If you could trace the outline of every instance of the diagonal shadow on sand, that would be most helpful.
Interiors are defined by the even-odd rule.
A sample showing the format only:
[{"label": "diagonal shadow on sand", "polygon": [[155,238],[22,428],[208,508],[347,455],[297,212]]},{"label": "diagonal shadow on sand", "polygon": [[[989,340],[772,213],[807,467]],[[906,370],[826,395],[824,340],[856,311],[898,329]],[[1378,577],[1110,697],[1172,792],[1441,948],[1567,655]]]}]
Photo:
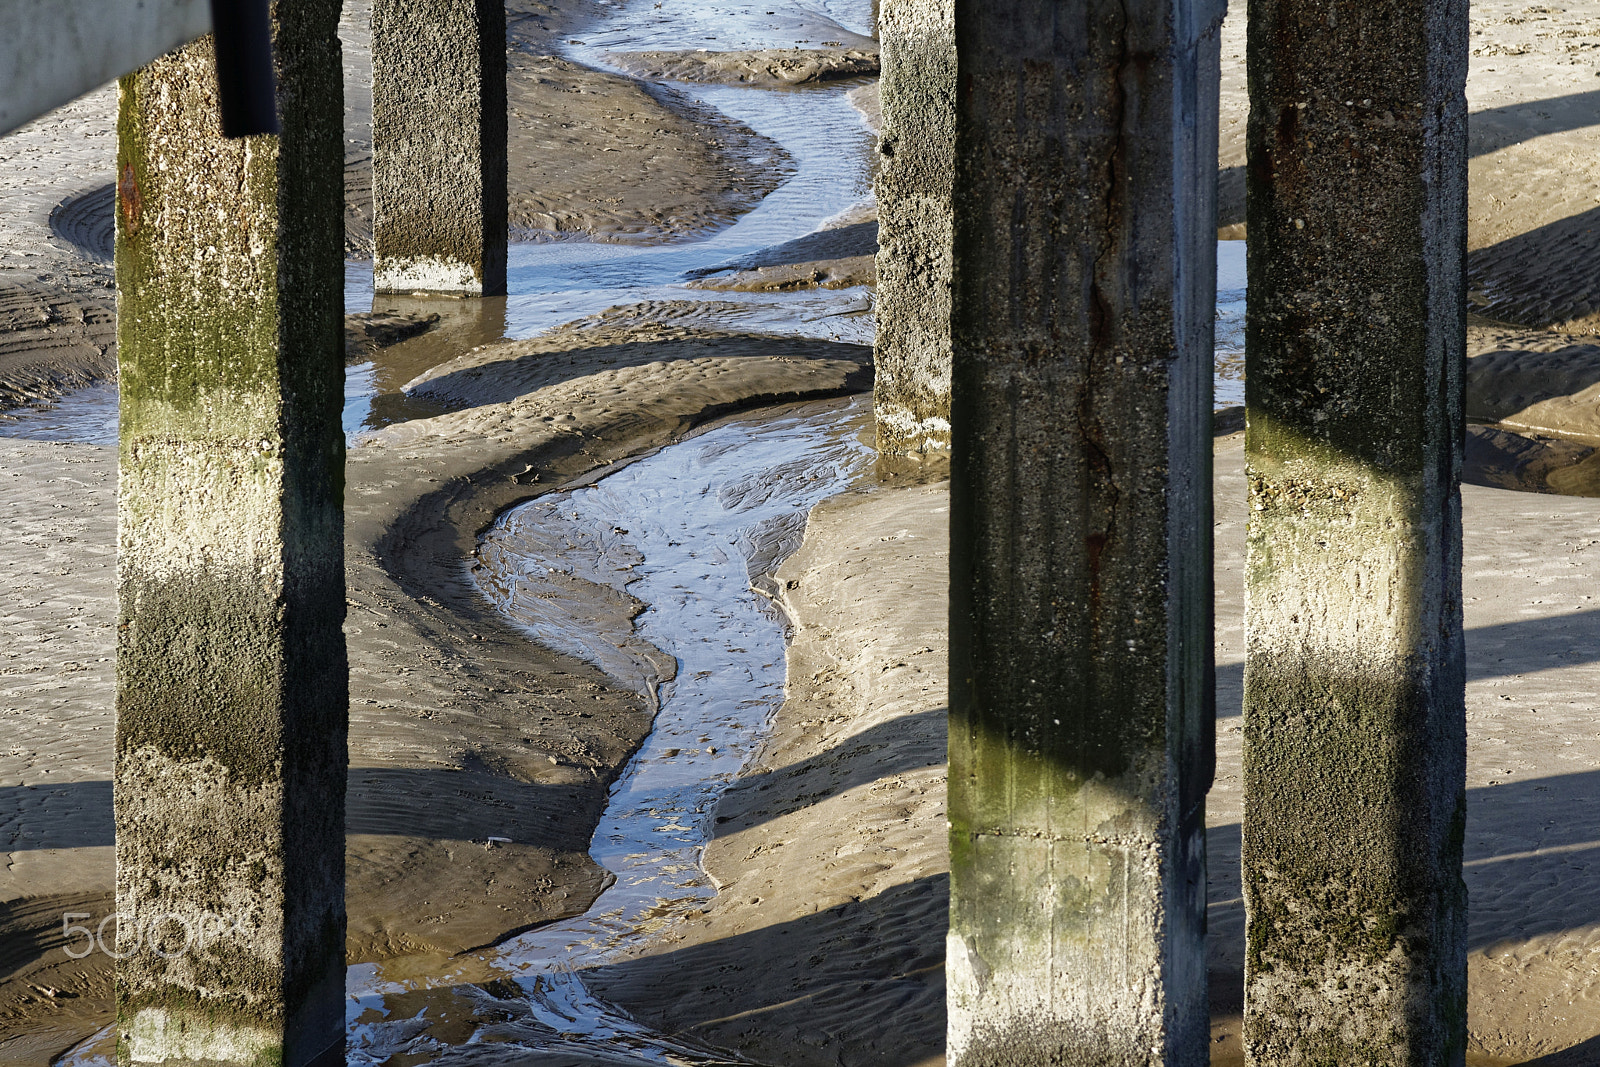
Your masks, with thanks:
[{"label": "diagonal shadow on sand", "polygon": [[[554,840],[560,826],[551,816],[571,808],[571,789],[562,785],[524,782],[496,773],[465,770],[352,767],[348,772],[346,833],[481,841],[492,835],[543,846],[582,850],[588,842],[569,833],[561,834],[573,840]],[[111,846],[115,844],[111,781],[99,781],[0,788],[0,853]]]},{"label": "diagonal shadow on sand", "polygon": [[1600,1035],[1566,1049],[1525,1062],[1521,1067],[1591,1067],[1600,1062]]},{"label": "diagonal shadow on sand", "polygon": [[1600,287],[1592,267],[1600,253],[1600,208],[1594,208],[1514,236],[1468,254],[1469,310],[1496,320],[1535,329],[1553,328],[1575,333],[1592,334],[1600,331]]},{"label": "diagonal shadow on sand", "polygon": [[[1466,677],[1469,682],[1521,675],[1600,662],[1600,609],[1474,628],[1466,631],[1467,655]],[[1216,712],[1219,719],[1241,715],[1243,664],[1235,663],[1216,667]]]},{"label": "diagonal shadow on sand", "polygon": [[[945,1032],[944,954],[949,875],[939,873],[897,885],[882,893],[709,942],[587,970],[583,977],[593,990],[645,1021],[663,1027],[669,1018],[681,1023],[681,1033],[722,1047],[733,1048],[759,1062],[795,1064],[874,1063],[889,1067],[911,1067],[942,1055]],[[747,980],[755,972],[765,976],[763,981]]]},{"label": "diagonal shadow on sand", "polygon": [[[1581,92],[1475,111],[1469,116],[1469,157],[1476,158],[1540,137],[1600,125],[1600,89]],[[1515,116],[1509,122],[1503,119],[1508,116]]]},{"label": "diagonal shadow on sand", "polygon": [[[1591,914],[1561,888],[1600,860],[1600,829],[1592,816],[1600,803],[1600,771],[1589,771],[1468,790],[1465,874],[1469,892],[1469,948],[1475,950],[1506,941],[1515,941],[1600,924],[1600,906]],[[1235,822],[1207,828],[1209,922],[1214,928],[1243,930],[1239,860],[1241,826]],[[1537,847],[1525,851],[1499,852],[1492,842],[1513,834],[1524,841],[1532,839]],[[1558,899],[1563,906],[1547,906]]]},{"label": "diagonal shadow on sand", "polygon": [[[840,739],[835,745],[800,761],[736,779],[736,790],[726,795],[723,805],[716,818],[718,825],[734,821],[741,831],[811,806],[820,790],[831,796],[906,773],[945,765],[946,753],[943,741],[948,708],[941,707],[892,718]],[[761,807],[760,794],[781,780],[796,778],[808,780],[803,799]],[[880,752],[875,759],[865,760],[858,757]],[[930,736],[938,741],[933,746],[927,743]]]}]

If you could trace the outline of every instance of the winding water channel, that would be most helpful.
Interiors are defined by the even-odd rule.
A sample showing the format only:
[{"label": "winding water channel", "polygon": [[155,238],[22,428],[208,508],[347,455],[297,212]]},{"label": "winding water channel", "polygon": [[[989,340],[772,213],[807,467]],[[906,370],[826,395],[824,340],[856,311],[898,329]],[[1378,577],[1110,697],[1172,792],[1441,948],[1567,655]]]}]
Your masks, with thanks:
[{"label": "winding water channel", "polygon": [[[862,401],[803,406],[776,417],[736,419],[634,462],[592,485],[545,495],[502,516],[480,545],[476,575],[481,591],[533,639],[600,665],[659,706],[654,729],[613,789],[590,852],[616,878],[587,912],[444,965],[355,965],[346,979],[349,1063],[502,1064],[559,1051],[614,1062],[705,1064],[736,1062],[729,1054],[652,1032],[588,991],[580,972],[698,906],[716,892],[700,863],[715,802],[763,738],[784,691],[784,619],[751,585],[798,543],[808,509],[863,474],[872,456],[857,437],[870,411]],[[701,300],[726,326],[872,343],[872,296],[868,290],[746,294],[685,289],[686,275],[806,234],[869,198],[872,137],[844,86],[795,90],[685,85],[690,94],[782,145],[796,173],[739,222],[706,239],[667,245],[555,242],[512,245],[508,298],[442,307],[462,328],[411,340],[347,372],[345,428],[351,439],[404,415],[403,384],[414,372],[452,354],[444,346],[530,336],[615,305],[654,300]],[[572,60],[604,68],[608,51],[790,47],[794,26],[740,0],[622,0],[566,50]],[[116,390],[108,384],[82,391],[8,423],[7,435],[115,444]],[[1242,243],[1219,250],[1218,406],[1243,400],[1235,351],[1243,310]],[[596,584],[635,597],[649,606],[625,633],[598,629],[582,607],[585,589]],[[816,0],[804,18],[854,37],[870,29],[870,0]],[[372,309],[370,263],[349,264],[346,310]],[[108,1063],[105,1032],[62,1061],[73,1066]]]},{"label": "winding water channel", "polygon": [[[653,730],[613,788],[589,853],[616,878],[584,915],[524,934],[439,975],[394,977],[381,965],[354,966],[349,973],[349,1062],[379,1064],[398,1054],[440,1063],[512,1062],[531,1051],[574,1051],[653,1063],[728,1063],[728,1055],[649,1031],[587,990],[580,971],[606,961],[616,947],[672,923],[716,893],[700,863],[716,801],[760,743],[783,697],[785,636],[782,616],[752,588],[752,577],[771,571],[798,542],[808,510],[868,470],[874,453],[858,440],[869,406],[859,401],[810,405],[775,418],[735,420],[639,460],[593,485],[538,498],[505,514],[483,538],[476,573],[481,591],[531,636],[552,647],[602,664],[660,703]],[[649,605],[627,632],[605,632],[582,622],[590,583],[624,591]],[[423,1012],[396,1010],[392,1001],[422,989],[449,990]],[[438,1036],[441,1020],[458,1036],[466,1018],[471,1037],[447,1043]]]}]

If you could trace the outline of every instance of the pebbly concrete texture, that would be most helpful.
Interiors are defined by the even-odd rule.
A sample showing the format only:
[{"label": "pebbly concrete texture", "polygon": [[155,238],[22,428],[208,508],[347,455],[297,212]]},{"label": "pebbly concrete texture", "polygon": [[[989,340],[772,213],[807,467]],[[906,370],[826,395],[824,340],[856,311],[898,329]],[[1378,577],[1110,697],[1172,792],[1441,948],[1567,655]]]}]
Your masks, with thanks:
[{"label": "pebbly concrete texture", "polygon": [[950,372],[951,197],[954,168],[956,60],[953,0],[886,0],[879,14],[882,116],[876,196],[879,206],[874,404],[879,451],[895,455],[950,447]]},{"label": "pebbly concrete texture", "polygon": [[1433,0],[1419,4],[1340,0],[1312,7],[1283,0],[1254,0],[1249,27],[1247,423],[1249,498],[1242,864],[1247,930],[1244,1044],[1249,1063],[1260,1064],[1460,1064],[1466,1039],[1466,900],[1463,873],[1465,739],[1460,482],[1464,434],[1462,381],[1465,335],[1467,3]]},{"label": "pebbly concrete texture", "polygon": [[371,21],[374,250],[374,287],[378,293],[434,293],[475,296],[505,295],[508,205],[506,16],[504,0],[373,0]]},{"label": "pebbly concrete texture", "polygon": [[303,1066],[325,1056],[342,1062],[344,911],[344,806],[348,701],[343,562],[342,112],[338,0],[300,0],[275,7],[274,30],[282,135],[226,141],[219,137],[212,48],[203,38],[121,82],[116,251],[120,391],[117,723],[114,780],[118,915],[117,1028],[121,1062]]},{"label": "pebbly concrete texture", "polygon": [[958,1],[954,12],[960,72],[954,189],[950,747],[951,925],[947,947],[948,1057],[951,1065],[1170,1065],[1204,1063],[1208,1039],[1205,932],[1204,798],[1212,776],[1210,412],[1215,273],[1214,214],[1220,3],[1084,0]]}]

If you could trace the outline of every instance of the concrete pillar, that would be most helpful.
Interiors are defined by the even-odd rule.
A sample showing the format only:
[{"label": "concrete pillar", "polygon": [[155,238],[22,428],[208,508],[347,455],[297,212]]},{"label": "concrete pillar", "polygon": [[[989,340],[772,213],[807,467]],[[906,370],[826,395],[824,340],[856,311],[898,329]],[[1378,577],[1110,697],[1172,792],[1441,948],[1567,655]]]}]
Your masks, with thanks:
[{"label": "concrete pillar", "polygon": [[1208,1025],[1205,949],[1204,797],[1212,776],[1210,416],[1215,278],[1214,211],[1221,3],[1203,0],[956,0],[955,25],[960,68],[954,184],[950,811],[952,898],[947,963],[950,1062],[954,1065],[1196,1065],[1207,1061]]},{"label": "concrete pillar", "polygon": [[116,255],[120,389],[119,618],[115,802],[119,963],[116,986],[120,1063],[300,1066],[343,1062],[344,822],[347,698],[342,533],[342,104],[337,0],[297,0],[273,5],[281,135],[222,140],[210,41],[204,38],[157,61],[121,82]]},{"label": "concrete pillar", "polygon": [[1249,22],[1247,460],[1251,512],[1247,564],[1243,865],[1247,928],[1245,1045],[1252,1064],[1459,1065],[1466,1037],[1465,892],[1462,876],[1465,744],[1459,480],[1463,450],[1464,284],[1468,6],[1464,0],[1252,0]]},{"label": "concrete pillar", "polygon": [[378,293],[434,293],[464,297],[506,294],[507,210],[506,34],[504,0],[372,0],[374,285]]},{"label": "concrete pillar", "polygon": [[950,359],[951,198],[954,169],[956,60],[953,0],[882,0],[879,21],[883,128],[876,191],[879,210],[874,401],[879,451],[900,455],[950,447]]}]

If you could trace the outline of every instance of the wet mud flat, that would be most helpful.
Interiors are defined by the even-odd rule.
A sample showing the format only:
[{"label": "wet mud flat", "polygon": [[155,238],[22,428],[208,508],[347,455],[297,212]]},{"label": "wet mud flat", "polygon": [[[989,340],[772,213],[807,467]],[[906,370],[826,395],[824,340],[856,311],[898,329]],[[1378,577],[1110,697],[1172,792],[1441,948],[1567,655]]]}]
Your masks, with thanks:
[{"label": "wet mud flat", "polygon": [[[652,219],[646,198],[594,204],[576,195],[537,206],[559,224],[513,252],[513,297],[446,308],[397,301],[381,310],[441,318],[423,334],[352,352],[348,631],[353,667],[350,882],[352,1047],[466,1061],[498,1054],[475,1034],[540,1050],[541,1032],[604,1033],[596,1052],[563,1038],[561,1063],[739,1059],[776,1064],[931,1063],[942,1059],[945,878],[943,786],[946,492],[934,475],[874,481],[812,509],[803,544],[772,579],[792,631],[784,656],[788,688],[768,738],[713,809],[700,868],[666,875],[705,880],[608,935],[614,954],[582,963],[583,990],[485,962],[488,952],[585,914],[608,882],[591,852],[612,788],[652,728],[655,704],[635,679],[534,641],[487,598],[465,564],[507,509],[692,434],[733,411],[863,390],[870,381],[871,298],[860,284],[827,290],[834,277],[865,282],[872,217],[847,214],[862,187],[823,192],[844,172],[810,168],[836,133],[808,145],[762,101],[781,92],[850,120],[849,85],[763,89],[681,81],[651,101],[699,100],[781,148],[793,173],[761,198],[723,175],[736,223],[695,244],[648,244],[665,221],[714,217],[673,208]],[[1593,730],[1597,615],[1589,602],[1597,515],[1591,500],[1468,486],[1469,828],[1473,1062],[1518,1064],[1566,1049],[1581,1064],[1600,1038],[1600,902],[1585,871],[1595,847],[1600,743]],[[0,753],[0,796],[8,838],[0,1060],[47,1064],[109,1020],[109,961],[67,961],[59,940],[61,911],[109,912],[113,455],[72,435],[107,409],[88,400],[57,441],[0,441],[0,480],[21,504],[8,513],[0,703],[11,748]],[[1528,489],[1589,459],[1576,424],[1589,386],[1578,292],[1547,319],[1476,324],[1473,379],[1493,453],[1473,463]],[[518,0],[528,73],[550,92],[654,115],[607,55],[759,51],[780,42],[713,3],[682,11],[637,4],[554,7]],[[1237,436],[1217,441],[1219,770],[1211,801],[1211,963],[1217,1063],[1237,1054],[1243,916],[1238,898],[1238,691],[1242,646],[1243,477]],[[1593,5],[1543,15],[1479,4],[1475,85],[1492,88],[1497,136],[1476,169],[1593,132],[1559,126],[1582,108],[1539,108],[1528,78],[1484,82],[1492,44],[1565,63]],[[89,209],[55,212],[74,190],[42,181],[27,211],[7,217],[0,270],[29,266],[48,296],[106,290]],[[1561,221],[1560,205],[1502,199],[1474,252]],[[561,118],[547,133],[621,174],[652,146],[638,138],[604,141]],[[582,614],[636,623],[643,600],[595,581]],[[38,146],[93,126],[90,100],[28,134]],[[626,568],[631,519],[593,537],[598,558]],[[851,39],[784,16],[785,47]],[[700,143],[708,167],[755,168],[720,140]],[[1513,279],[1539,258],[1510,248],[1483,261]],[[715,745],[697,734],[655,752],[664,765]],[[1600,194],[1568,174],[1562,196]],[[1534,463],[1519,440],[1562,453]],[[356,282],[352,311],[373,308]]]},{"label": "wet mud flat", "polygon": [[[820,299],[671,301],[682,271],[799,236],[864,195],[860,180],[837,180],[866,157],[866,134],[844,88],[821,90],[839,103],[792,168],[770,140],[731,158],[719,129],[738,120],[695,121],[723,177],[700,201],[733,205],[700,218],[720,236],[687,253],[642,230],[610,244],[571,240],[605,235],[563,230],[516,262],[521,291],[501,302],[403,301],[370,312],[370,288],[353,285],[346,418],[355,441],[348,468],[348,619],[352,691],[347,863],[351,961],[402,960],[419,975],[442,970],[454,955],[585,910],[607,881],[588,849],[610,785],[652,726],[651,701],[582,659],[537,646],[495,611],[465,574],[479,531],[507,506],[680,437],[707,420],[755,406],[858,392],[870,385],[870,302],[848,292]],[[0,900],[9,971],[0,983],[0,1060],[46,1064],[108,1022],[110,1010],[110,958],[68,959],[61,950],[61,910],[111,915],[110,763],[111,759],[115,389],[104,383],[41,412],[12,409],[28,438],[0,442],[7,488],[32,503],[11,513],[17,560],[6,569],[8,632],[35,635],[10,647],[3,687],[12,751],[0,759],[9,875]],[[105,284],[105,234],[89,203],[77,244],[58,252]],[[629,171],[632,161],[577,143],[598,171]],[[789,200],[736,181],[740,173],[783,181]],[[97,351],[86,378],[102,375],[115,350]],[[551,330],[618,303],[634,309]],[[545,29],[560,28],[562,11],[544,8]],[[807,171],[807,160],[827,155],[831,170]],[[605,209],[651,221],[625,202]],[[22,398],[44,400],[76,379]],[[84,512],[83,524],[64,523],[65,508]],[[841,132],[863,145],[839,153]],[[109,128],[110,108],[87,109]]]},{"label": "wet mud flat", "polygon": [[496,1052],[475,1051],[473,1062],[518,1062],[531,1051],[583,1050],[586,1055],[658,1062],[721,1062],[726,1058],[698,1042],[651,1030],[592,992],[583,976],[631,943],[658,935],[707,905],[717,889],[700,864],[718,798],[763,740],[773,715],[784,700],[784,619],[755,589],[774,587],[770,572],[797,545],[811,505],[849,485],[870,463],[869,450],[857,440],[868,409],[860,402],[843,409],[834,403],[735,419],[633,461],[593,483],[552,493],[504,513],[484,535],[473,571],[480,589],[504,614],[541,643],[598,664],[657,707],[652,731],[613,787],[589,851],[612,878],[587,912],[458,960],[442,974],[421,978],[407,964],[358,969],[351,986],[352,1059],[377,1063],[397,1054],[427,1062],[454,1063],[464,1026]]}]

